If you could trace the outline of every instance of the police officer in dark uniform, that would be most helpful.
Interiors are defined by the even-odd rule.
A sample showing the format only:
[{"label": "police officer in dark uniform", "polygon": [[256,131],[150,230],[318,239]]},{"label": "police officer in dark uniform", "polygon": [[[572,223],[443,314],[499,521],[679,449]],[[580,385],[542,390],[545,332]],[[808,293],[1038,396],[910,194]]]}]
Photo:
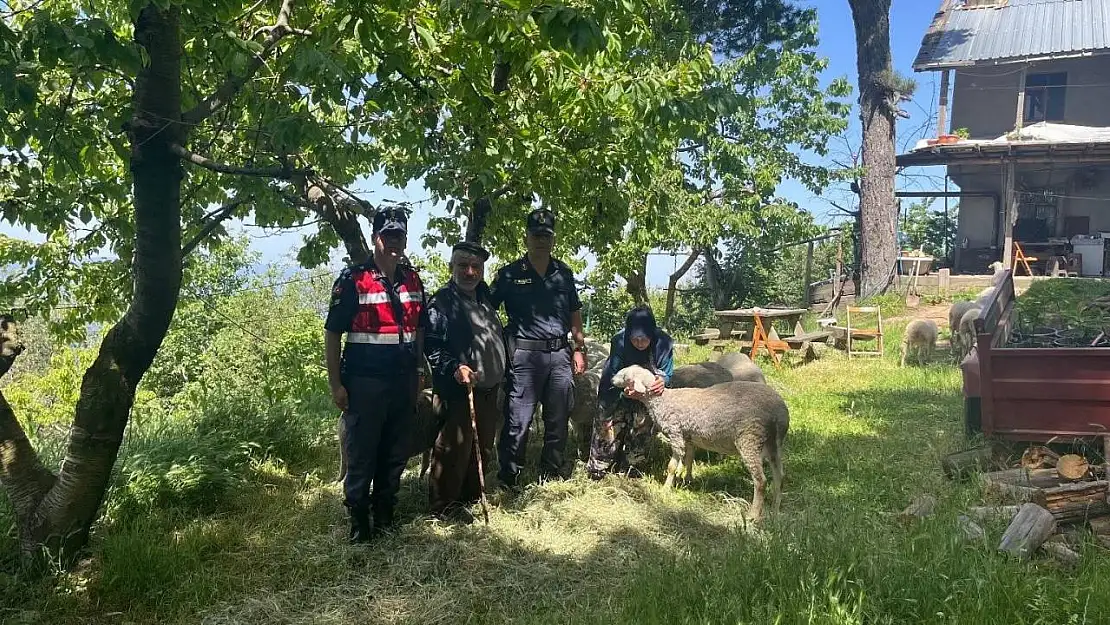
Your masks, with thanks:
[{"label": "police officer in dark uniform", "polygon": [[[333,401],[343,412],[348,469],[344,480],[345,504],[351,516],[351,542],[364,542],[392,527],[400,479],[408,459],[406,446],[412,427],[421,366],[424,328],[427,324],[426,300],[423,285],[416,271],[402,261],[407,240],[407,216],[400,210],[385,209],[376,214],[372,223],[374,255],[364,263],[343,269],[335,283],[325,326],[325,343],[328,375]],[[340,355],[341,334],[346,333],[346,344]],[[369,517],[373,507],[373,526]]]},{"label": "police officer in dark uniform", "polygon": [[[506,377],[505,419],[498,445],[501,485],[516,488],[525,456],[528,431],[537,401],[543,404],[544,442],[540,462],[540,480],[561,478],[568,433],[568,417],[573,395],[573,377],[586,370],[585,339],[582,327],[581,303],[571,270],[561,261],[552,257],[555,217],[550,211],[538,209],[528,215],[525,239],[527,254],[499,270],[492,284],[491,300],[495,308],[503,304],[508,318],[506,330],[509,346],[509,366]],[[573,335],[573,344],[567,340],[568,331]]]}]

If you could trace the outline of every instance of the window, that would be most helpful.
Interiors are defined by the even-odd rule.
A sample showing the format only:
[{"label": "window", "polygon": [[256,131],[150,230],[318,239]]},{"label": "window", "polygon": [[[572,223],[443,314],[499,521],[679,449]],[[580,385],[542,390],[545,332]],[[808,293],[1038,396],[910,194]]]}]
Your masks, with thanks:
[{"label": "window", "polygon": [[1046,74],[1030,74],[1026,76],[1024,103],[1025,108],[1023,118],[1025,122],[1057,121],[1064,121],[1067,73],[1048,73]]}]

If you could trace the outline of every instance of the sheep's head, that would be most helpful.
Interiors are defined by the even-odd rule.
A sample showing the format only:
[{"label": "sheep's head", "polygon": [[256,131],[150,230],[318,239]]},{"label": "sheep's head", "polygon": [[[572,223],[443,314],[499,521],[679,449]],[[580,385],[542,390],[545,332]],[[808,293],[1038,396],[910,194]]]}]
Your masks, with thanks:
[{"label": "sheep's head", "polygon": [[1004,267],[1003,263],[997,261],[990,263],[989,267],[993,272],[997,273],[1002,271]]},{"label": "sheep's head", "polygon": [[613,375],[612,382],[614,387],[621,388],[627,391],[635,391],[642,394],[646,394],[648,390],[655,380],[655,375],[650,371],[638,365],[631,365],[618,371]]}]

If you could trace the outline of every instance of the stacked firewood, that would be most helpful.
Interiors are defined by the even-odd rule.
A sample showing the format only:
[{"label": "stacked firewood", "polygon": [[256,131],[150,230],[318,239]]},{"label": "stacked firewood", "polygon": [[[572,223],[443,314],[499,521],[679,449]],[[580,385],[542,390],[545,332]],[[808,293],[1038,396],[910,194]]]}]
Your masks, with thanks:
[{"label": "stacked firewood", "polygon": [[[994,449],[987,447],[964,451],[947,456],[942,462],[942,467],[949,478],[956,479],[977,475],[986,493],[997,505],[972,507],[959,517],[959,525],[966,539],[979,541],[987,539],[981,523],[1000,519],[1009,523],[998,545],[999,550],[1021,558],[1028,558],[1039,551],[1068,566],[1077,566],[1080,557],[1072,548],[1077,529],[1088,526],[1103,546],[1110,548],[1110,483],[1106,465],[1093,465],[1080,454],[1059,454],[1044,446],[1037,445],[1026,448],[1017,467],[996,464]],[[1110,437],[1105,437],[1106,458],[1110,458]]]}]

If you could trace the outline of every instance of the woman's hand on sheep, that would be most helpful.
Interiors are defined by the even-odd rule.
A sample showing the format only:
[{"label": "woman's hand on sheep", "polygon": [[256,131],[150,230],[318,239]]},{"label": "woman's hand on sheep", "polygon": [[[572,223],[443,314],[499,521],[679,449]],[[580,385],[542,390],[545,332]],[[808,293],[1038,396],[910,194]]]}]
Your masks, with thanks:
[{"label": "woman's hand on sheep", "polygon": [[648,389],[650,394],[658,396],[663,394],[665,386],[665,382],[662,376],[656,376],[654,383]]}]

